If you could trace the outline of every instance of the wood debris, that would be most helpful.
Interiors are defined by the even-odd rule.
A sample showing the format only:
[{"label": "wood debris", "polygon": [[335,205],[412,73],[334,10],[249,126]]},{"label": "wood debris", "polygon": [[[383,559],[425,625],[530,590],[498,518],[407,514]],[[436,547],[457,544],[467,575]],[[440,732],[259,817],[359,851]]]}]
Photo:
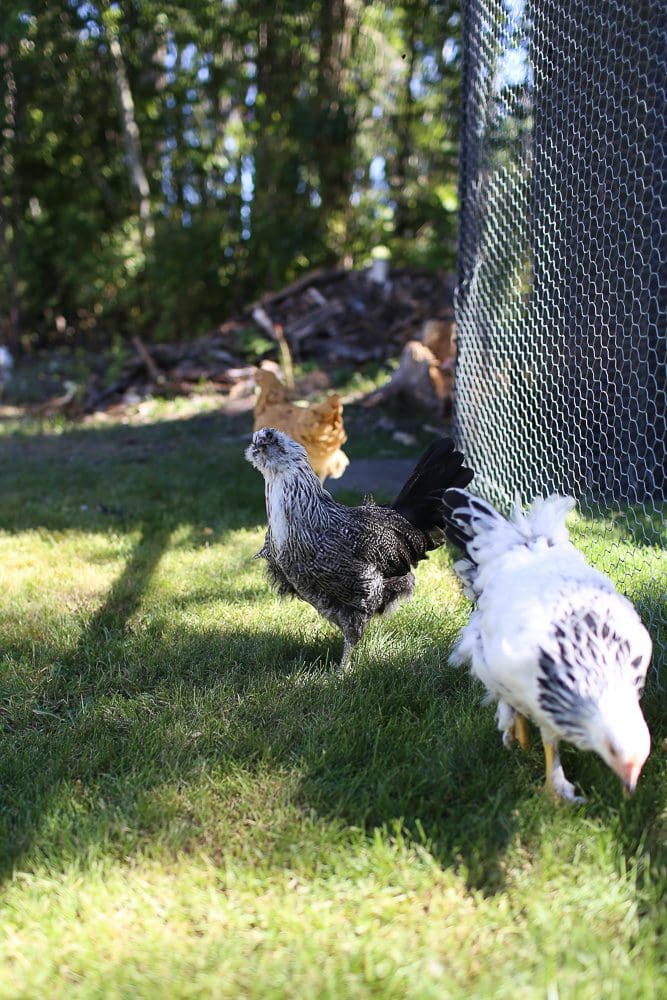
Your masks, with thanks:
[{"label": "wood debris", "polygon": [[267,295],[249,308],[250,314],[259,305],[272,324],[280,325],[294,357],[300,360],[315,360],[324,365],[345,365],[386,360],[397,353],[408,340],[415,338],[427,320],[435,319],[451,325],[453,320],[454,275],[404,268],[390,269],[387,283],[380,285],[370,279],[369,272],[338,269],[318,270],[276,293]]},{"label": "wood debris", "polygon": [[[204,389],[239,398],[253,394],[257,365],[271,358],[279,361],[290,390],[294,385],[290,361],[313,362],[323,371],[389,361],[419,337],[419,351],[430,350],[439,373],[431,372],[437,401],[449,395],[447,367],[453,356],[453,308],[454,276],[445,273],[405,268],[391,268],[384,284],[371,280],[370,272],[323,267],[305,275],[277,292],[268,293],[203,337],[177,343],[147,343],[136,335],[131,342],[133,350],[119,372],[110,382],[103,367],[96,368],[86,383],[77,387],[77,393],[61,393],[46,402],[47,411],[65,410],[70,415],[80,415],[103,409],[137,403],[153,395],[172,396]],[[265,352],[247,346],[254,331],[270,339]],[[429,390],[426,383],[413,394],[428,406]],[[416,365],[418,351],[411,347],[399,370],[409,367],[411,355]]]},{"label": "wood debris", "polygon": [[447,415],[451,412],[454,384],[455,340],[455,329],[453,321],[429,320],[424,326],[419,340],[410,340],[401,351],[399,366],[388,383],[366,397],[363,402],[365,406],[374,406],[398,400],[416,404],[434,413]]}]

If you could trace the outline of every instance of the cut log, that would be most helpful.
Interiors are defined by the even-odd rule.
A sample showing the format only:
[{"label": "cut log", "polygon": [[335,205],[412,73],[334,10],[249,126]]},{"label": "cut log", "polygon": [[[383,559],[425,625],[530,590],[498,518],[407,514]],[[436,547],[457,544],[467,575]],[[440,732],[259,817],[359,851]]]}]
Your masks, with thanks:
[{"label": "cut log", "polygon": [[411,341],[404,347],[400,360],[399,367],[387,384],[366,397],[362,402],[365,406],[373,406],[386,403],[394,399],[401,399],[440,414],[446,409],[446,401],[451,398],[451,373],[443,370],[442,364],[429,348],[419,341]]},{"label": "cut log", "polygon": [[454,360],[456,352],[456,327],[453,320],[428,319],[424,325],[421,337],[422,341],[443,364]]}]

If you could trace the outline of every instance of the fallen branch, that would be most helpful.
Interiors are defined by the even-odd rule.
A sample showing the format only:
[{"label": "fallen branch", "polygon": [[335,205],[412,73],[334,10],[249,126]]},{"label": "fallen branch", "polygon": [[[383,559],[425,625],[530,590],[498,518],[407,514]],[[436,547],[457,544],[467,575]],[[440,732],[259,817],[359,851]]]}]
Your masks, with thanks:
[{"label": "fallen branch", "polygon": [[148,350],[139,337],[135,335],[132,339],[132,343],[144,364],[147,371],[152,380],[157,384],[161,384],[165,382],[165,377],[156,364]]},{"label": "fallen branch", "polygon": [[336,316],[340,315],[345,311],[342,303],[336,298],[315,308],[310,312],[286,325],[285,334],[293,343],[298,342],[314,333],[327,328],[327,324]]},{"label": "fallen branch", "polygon": [[351,272],[342,268],[317,268],[276,292],[266,293],[247,308],[252,312],[258,307],[272,307],[282,302],[286,299],[297,295],[301,290],[314,284],[338,280],[347,276]]},{"label": "fallen branch", "polygon": [[252,316],[256,323],[273,339],[278,343],[281,359],[281,363],[288,389],[294,390],[294,376],[292,358],[288,342],[285,337],[282,325],[278,324],[274,324],[266,312],[261,306],[257,306],[252,311]]}]

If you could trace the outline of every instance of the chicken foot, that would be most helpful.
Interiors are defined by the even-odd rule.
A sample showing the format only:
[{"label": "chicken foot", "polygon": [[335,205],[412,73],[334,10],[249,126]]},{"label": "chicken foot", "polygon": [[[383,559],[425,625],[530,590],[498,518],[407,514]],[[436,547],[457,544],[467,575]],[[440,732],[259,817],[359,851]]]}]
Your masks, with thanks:
[{"label": "chicken foot", "polygon": [[546,735],[543,730],[541,734],[545,754],[546,774],[545,791],[556,801],[563,800],[574,803],[582,803],[586,801],[585,797],[576,795],[574,785],[566,779],[560,760],[558,749],[558,740]]}]

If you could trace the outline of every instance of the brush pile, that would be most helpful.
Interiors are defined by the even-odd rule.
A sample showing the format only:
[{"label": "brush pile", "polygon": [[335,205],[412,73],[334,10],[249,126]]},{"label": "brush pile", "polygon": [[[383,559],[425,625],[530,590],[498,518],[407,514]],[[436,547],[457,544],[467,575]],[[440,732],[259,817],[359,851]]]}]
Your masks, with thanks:
[{"label": "brush pile", "polygon": [[47,413],[63,411],[72,416],[133,404],[152,395],[174,396],[208,388],[232,399],[252,395],[256,368],[262,361],[278,359],[287,375],[291,361],[312,362],[326,371],[385,361],[401,354],[407,343],[418,337],[426,322],[433,319],[452,326],[454,277],[445,273],[401,268],[390,269],[382,283],[374,279],[372,270],[317,269],[277,292],[267,294],[204,336],[176,343],[147,343],[135,336],[131,341],[132,351],[118,373],[111,379],[101,360],[83,385],[63,382],[64,390],[39,405]]}]

